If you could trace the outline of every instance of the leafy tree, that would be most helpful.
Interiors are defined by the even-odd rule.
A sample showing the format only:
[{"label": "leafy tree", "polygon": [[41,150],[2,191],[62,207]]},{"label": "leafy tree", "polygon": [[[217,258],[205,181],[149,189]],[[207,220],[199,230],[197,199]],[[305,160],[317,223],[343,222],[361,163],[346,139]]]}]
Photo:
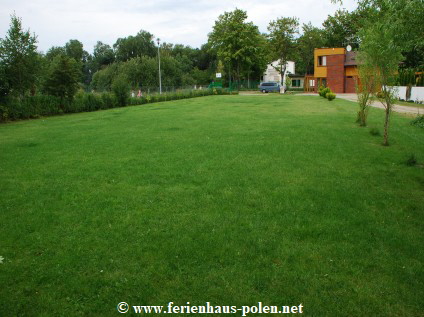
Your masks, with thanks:
[{"label": "leafy tree", "polygon": [[78,83],[81,76],[80,64],[70,57],[66,55],[57,55],[53,60],[50,65],[48,71],[47,77],[44,83],[44,91],[48,94],[60,97],[63,101],[65,99],[72,100],[79,87]]},{"label": "leafy tree", "polygon": [[252,65],[264,63],[264,56],[260,54],[262,49],[261,44],[265,42],[261,39],[261,35],[257,27],[251,22],[245,22],[247,15],[245,11],[236,8],[234,11],[221,14],[215,23],[213,30],[209,35],[209,43],[211,50],[216,50],[218,59],[222,60],[229,72],[229,76],[233,75],[238,81],[242,74],[250,71]]},{"label": "leafy tree", "polygon": [[414,68],[424,67],[424,1],[420,0],[363,0],[359,1],[359,8],[367,9],[373,13],[373,20],[378,21],[385,20],[393,31],[394,41],[398,47],[402,47],[402,53],[405,58],[403,65],[405,67],[416,67]]},{"label": "leafy tree", "polygon": [[23,32],[21,19],[17,17],[14,13],[11,18],[10,28],[5,39],[0,39],[0,63],[3,74],[2,85],[1,90],[5,93],[11,93],[16,95],[22,97],[29,91],[34,88],[37,78],[37,74],[40,67],[36,44],[37,40],[36,36],[30,34],[29,30]]},{"label": "leafy tree", "polygon": [[298,32],[299,23],[297,18],[283,17],[270,22],[268,28],[269,34],[268,34],[270,54],[270,58],[273,60],[278,60],[279,64],[275,68],[281,75],[283,79],[285,73],[288,61],[294,57],[296,53],[296,44],[295,37]]},{"label": "leafy tree", "polygon": [[360,62],[363,66],[374,70],[374,78],[376,85],[381,87],[381,91],[378,96],[385,109],[384,138],[384,145],[389,145],[388,133],[390,121],[390,116],[395,99],[393,86],[395,79],[395,75],[399,64],[403,58],[401,54],[401,47],[397,45],[395,40],[396,28],[391,25],[391,21],[382,20],[380,21],[375,21],[362,30],[360,34],[361,38],[361,44],[358,57]]},{"label": "leafy tree", "polygon": [[58,55],[65,55],[66,53],[65,49],[64,47],[60,47],[52,46],[47,52],[45,56],[47,60],[51,61]]},{"label": "leafy tree", "polygon": [[358,47],[359,40],[358,37],[358,32],[361,26],[361,20],[359,11],[349,12],[343,9],[344,10],[337,10],[334,16],[329,15],[327,19],[323,23],[325,38],[325,45],[328,47],[344,47],[349,44],[354,47]]},{"label": "leafy tree", "polygon": [[[392,29],[395,44],[402,47],[402,54],[405,58],[403,63],[403,67],[412,68],[424,67],[424,1],[420,0],[357,0],[358,5],[358,9],[353,12],[351,22],[357,30],[362,29],[364,25],[378,21],[387,21],[387,25]],[[342,0],[330,0],[334,3],[342,3]]]},{"label": "leafy tree", "polygon": [[[209,69],[203,70],[198,69],[200,68],[194,67],[191,72],[190,75],[192,79],[191,85],[192,84],[205,85],[210,83],[212,75],[211,71],[207,70]],[[183,85],[187,85],[189,84],[188,82],[183,80]]]},{"label": "leafy tree", "polygon": [[93,62],[92,63],[93,56],[86,51],[84,49],[83,53],[82,62],[82,83],[84,83],[85,87],[88,87],[90,85],[92,78],[93,72],[92,68]]},{"label": "leafy tree", "polygon": [[66,55],[70,57],[75,59],[75,61],[80,62],[82,63],[84,54],[83,44],[79,41],[74,39],[69,41],[65,44],[65,51]]},{"label": "leafy tree", "polygon": [[[10,89],[9,88],[9,84],[7,79],[4,65],[1,62],[0,65],[0,102],[1,102],[3,98],[7,95]],[[0,118],[1,120],[1,116]]]},{"label": "leafy tree", "polygon": [[119,76],[119,74],[125,74],[124,78],[129,82],[132,89],[136,89],[145,86],[155,85],[158,84],[158,70],[157,61],[153,58],[145,56],[133,58],[126,62],[120,64],[118,72],[116,76]]},{"label": "leafy tree", "polygon": [[91,87],[96,90],[101,91],[110,91],[111,89],[112,82],[114,78],[118,73],[120,63],[114,63],[110,65],[109,65],[94,73],[92,78]]},{"label": "leafy tree", "polygon": [[104,66],[112,64],[115,60],[115,57],[114,52],[111,46],[107,44],[105,44],[100,41],[98,41],[94,48],[93,52],[92,63],[92,71],[94,72],[100,69]]},{"label": "leafy tree", "polygon": [[137,33],[137,36],[130,36],[126,38],[119,38],[113,46],[116,54],[116,61],[126,61],[132,58],[142,56],[147,56],[154,57],[156,54],[156,49],[155,44],[153,40],[153,35],[146,31],[142,30]]},{"label": "leafy tree", "polygon": [[196,66],[197,66],[199,70],[205,70],[210,69],[213,73],[213,71],[217,64],[217,55],[215,51],[211,48],[209,43],[205,43],[207,44],[202,45],[200,49],[200,50],[197,51],[198,58],[197,56],[197,62]]},{"label": "leafy tree", "polygon": [[303,24],[302,29],[303,33],[297,40],[297,46],[298,56],[296,65],[297,73],[312,74],[314,73],[314,49],[317,48],[323,47],[325,43],[324,32],[322,29],[315,27],[309,22],[308,24]]}]

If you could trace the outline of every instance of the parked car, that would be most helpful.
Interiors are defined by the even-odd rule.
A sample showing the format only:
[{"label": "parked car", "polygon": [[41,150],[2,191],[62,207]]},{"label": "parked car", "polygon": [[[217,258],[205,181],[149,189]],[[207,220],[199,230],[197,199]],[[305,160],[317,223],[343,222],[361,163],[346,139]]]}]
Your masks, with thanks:
[{"label": "parked car", "polygon": [[262,93],[275,92],[279,92],[280,90],[280,84],[276,82],[264,82],[259,85],[259,91],[264,92]]}]

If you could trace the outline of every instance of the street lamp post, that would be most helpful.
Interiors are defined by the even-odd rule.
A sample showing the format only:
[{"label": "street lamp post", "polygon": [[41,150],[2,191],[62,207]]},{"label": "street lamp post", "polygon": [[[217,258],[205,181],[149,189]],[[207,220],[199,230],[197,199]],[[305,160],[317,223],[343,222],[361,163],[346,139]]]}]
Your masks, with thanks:
[{"label": "street lamp post", "polygon": [[162,93],[162,89],[161,76],[160,59],[160,40],[161,39],[157,38],[158,49],[158,53],[159,75],[159,91],[161,95]]}]

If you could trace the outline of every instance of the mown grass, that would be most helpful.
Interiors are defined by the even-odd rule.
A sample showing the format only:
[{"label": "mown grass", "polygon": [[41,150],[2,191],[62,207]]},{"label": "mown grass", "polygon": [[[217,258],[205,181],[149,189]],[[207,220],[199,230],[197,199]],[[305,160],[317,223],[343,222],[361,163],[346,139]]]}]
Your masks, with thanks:
[{"label": "mown grass", "polygon": [[[177,305],[203,305],[207,302],[217,305],[303,305],[305,316],[419,316],[424,311],[423,234],[424,174],[424,131],[409,124],[410,119],[393,113],[390,132],[391,146],[382,147],[382,137],[371,136],[368,128],[360,128],[354,122],[357,110],[354,103],[338,99],[332,102],[316,97],[276,96],[215,96],[64,116],[0,125],[0,256],[5,257],[0,267],[0,313],[9,316],[32,316],[117,315],[116,305],[124,300],[131,305],[165,305],[172,300]],[[383,110],[371,108],[368,127],[383,128]],[[409,168],[405,163],[413,152],[419,164]]]}]

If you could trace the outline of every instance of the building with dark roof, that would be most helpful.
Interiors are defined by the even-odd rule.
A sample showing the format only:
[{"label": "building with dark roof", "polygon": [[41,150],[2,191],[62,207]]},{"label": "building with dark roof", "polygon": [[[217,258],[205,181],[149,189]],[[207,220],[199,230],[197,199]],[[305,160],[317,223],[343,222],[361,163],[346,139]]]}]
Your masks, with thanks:
[{"label": "building with dark roof", "polygon": [[314,78],[308,78],[313,80],[313,87],[315,92],[317,92],[320,86],[325,86],[330,88],[334,93],[355,93],[355,86],[358,81],[358,76],[356,56],[356,52],[348,51],[344,48],[318,48],[314,50]]}]

